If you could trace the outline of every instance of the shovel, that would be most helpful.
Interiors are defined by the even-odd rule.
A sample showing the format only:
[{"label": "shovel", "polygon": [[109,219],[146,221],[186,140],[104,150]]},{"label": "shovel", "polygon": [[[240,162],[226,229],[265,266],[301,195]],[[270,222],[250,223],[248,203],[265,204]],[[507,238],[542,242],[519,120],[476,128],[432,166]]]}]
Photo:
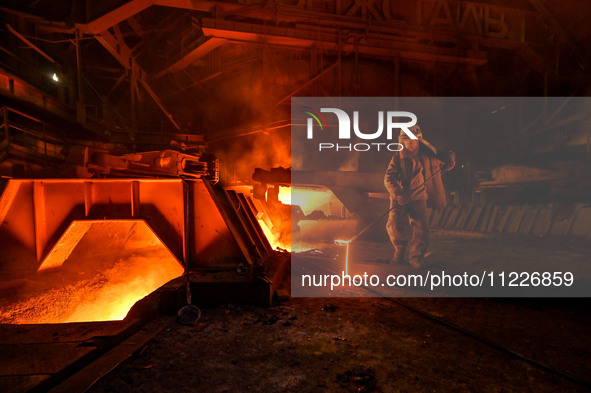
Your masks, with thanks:
[{"label": "shovel", "polygon": [[196,306],[191,304],[191,296],[189,276],[187,271],[186,278],[187,276],[186,288],[187,304],[180,309],[177,314],[178,321],[183,325],[193,326],[200,319],[201,313],[200,309]]}]

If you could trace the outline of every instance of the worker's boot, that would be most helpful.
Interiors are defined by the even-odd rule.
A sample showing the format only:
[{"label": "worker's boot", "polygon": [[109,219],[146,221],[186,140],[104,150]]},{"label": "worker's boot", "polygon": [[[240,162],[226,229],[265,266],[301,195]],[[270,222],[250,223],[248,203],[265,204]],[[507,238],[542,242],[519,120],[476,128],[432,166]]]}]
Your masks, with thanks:
[{"label": "worker's boot", "polygon": [[409,261],[410,265],[416,268],[421,268],[425,266],[425,262],[424,257],[420,256],[414,256],[410,258],[409,257]]},{"label": "worker's boot", "polygon": [[396,246],[394,255],[391,261],[392,261],[393,264],[407,264],[406,254],[407,248],[406,246]]},{"label": "worker's boot", "polygon": [[422,254],[418,254],[412,255],[412,252],[409,257],[409,261],[410,265],[416,268],[420,268],[425,267],[429,265],[429,258],[428,258],[431,254],[431,250],[427,250]]}]

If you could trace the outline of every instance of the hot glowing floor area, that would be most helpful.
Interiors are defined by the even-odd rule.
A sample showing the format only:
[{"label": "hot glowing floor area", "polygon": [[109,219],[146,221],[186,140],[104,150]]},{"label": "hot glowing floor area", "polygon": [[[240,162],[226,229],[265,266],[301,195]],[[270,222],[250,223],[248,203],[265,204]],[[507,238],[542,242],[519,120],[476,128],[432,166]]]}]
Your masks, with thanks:
[{"label": "hot glowing floor area", "polygon": [[143,220],[110,220],[106,221],[74,221],[53,248],[35,274],[2,283],[0,303],[0,323],[20,324],[59,323],[119,320],[124,319],[134,304],[169,281],[182,275],[185,269]]}]

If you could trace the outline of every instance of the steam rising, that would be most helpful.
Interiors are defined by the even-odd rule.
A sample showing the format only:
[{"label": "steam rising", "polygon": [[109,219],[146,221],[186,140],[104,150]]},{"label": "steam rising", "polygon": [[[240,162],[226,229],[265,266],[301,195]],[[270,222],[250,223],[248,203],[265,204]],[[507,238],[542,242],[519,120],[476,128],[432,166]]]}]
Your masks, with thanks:
[{"label": "steam rising", "polygon": [[275,167],[281,166],[287,168],[291,167],[291,151],[290,130],[288,126],[283,128],[274,130],[237,138],[224,140],[223,143],[218,143],[213,146],[214,152],[219,155],[221,164],[222,178],[227,181],[233,183],[234,181],[252,183],[251,177],[255,168],[269,169]]}]

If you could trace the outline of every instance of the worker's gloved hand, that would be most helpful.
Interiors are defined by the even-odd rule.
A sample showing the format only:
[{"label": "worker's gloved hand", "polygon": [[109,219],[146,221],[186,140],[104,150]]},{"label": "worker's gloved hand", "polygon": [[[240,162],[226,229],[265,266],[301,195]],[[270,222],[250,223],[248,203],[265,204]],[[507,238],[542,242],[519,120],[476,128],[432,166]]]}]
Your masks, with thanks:
[{"label": "worker's gloved hand", "polygon": [[405,205],[411,202],[411,195],[407,192],[403,192],[398,194],[394,197],[399,205]]},{"label": "worker's gloved hand", "polygon": [[450,150],[449,152],[443,153],[441,159],[443,163],[442,168],[443,171],[448,171],[454,168],[455,164],[455,154],[454,152]]}]

